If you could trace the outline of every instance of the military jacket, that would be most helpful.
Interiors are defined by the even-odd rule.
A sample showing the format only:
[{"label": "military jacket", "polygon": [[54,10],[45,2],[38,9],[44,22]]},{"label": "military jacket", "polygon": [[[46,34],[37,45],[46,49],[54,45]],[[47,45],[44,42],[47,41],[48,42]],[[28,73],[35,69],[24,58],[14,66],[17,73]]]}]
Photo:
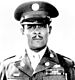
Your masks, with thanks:
[{"label": "military jacket", "polygon": [[26,52],[24,57],[20,56],[22,57],[17,57],[17,55],[10,57],[4,60],[0,65],[0,80],[75,80],[75,71],[74,62],[70,59],[59,54],[54,52],[55,51],[49,50],[49,48],[47,48],[44,55],[43,56],[41,60],[37,66],[35,72],[33,69],[30,63],[29,58]]}]

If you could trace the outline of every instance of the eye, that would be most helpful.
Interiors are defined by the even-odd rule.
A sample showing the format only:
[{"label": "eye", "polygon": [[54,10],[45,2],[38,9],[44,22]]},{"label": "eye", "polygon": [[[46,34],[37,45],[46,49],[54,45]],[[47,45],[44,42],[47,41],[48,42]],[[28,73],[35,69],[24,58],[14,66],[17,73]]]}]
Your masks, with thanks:
[{"label": "eye", "polygon": [[27,29],[35,29],[36,26],[33,24],[28,24],[27,27]]},{"label": "eye", "polygon": [[39,29],[43,29],[47,27],[46,24],[28,24],[27,27],[27,29],[33,29],[33,31],[36,27],[37,25]]},{"label": "eye", "polygon": [[33,27],[29,25],[28,24],[27,29],[31,29]]},{"label": "eye", "polygon": [[41,24],[40,23],[39,28],[46,28],[47,27],[46,24]]}]

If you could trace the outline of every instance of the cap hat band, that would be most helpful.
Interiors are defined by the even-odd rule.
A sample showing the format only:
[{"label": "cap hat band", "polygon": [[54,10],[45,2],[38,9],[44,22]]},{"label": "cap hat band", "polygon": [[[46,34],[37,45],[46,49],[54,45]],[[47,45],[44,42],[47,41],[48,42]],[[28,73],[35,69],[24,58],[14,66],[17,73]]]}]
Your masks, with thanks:
[{"label": "cap hat band", "polygon": [[44,18],[49,14],[47,12],[41,11],[31,11],[29,12],[23,13],[21,17],[22,17],[26,18],[24,19],[30,18],[34,17],[32,18],[36,17],[40,17]]},{"label": "cap hat band", "polygon": [[49,17],[41,18],[43,17],[38,18],[40,17],[36,17],[32,18],[26,18],[28,19],[22,18],[20,22],[22,25],[25,24],[48,24],[52,21],[51,20]]}]

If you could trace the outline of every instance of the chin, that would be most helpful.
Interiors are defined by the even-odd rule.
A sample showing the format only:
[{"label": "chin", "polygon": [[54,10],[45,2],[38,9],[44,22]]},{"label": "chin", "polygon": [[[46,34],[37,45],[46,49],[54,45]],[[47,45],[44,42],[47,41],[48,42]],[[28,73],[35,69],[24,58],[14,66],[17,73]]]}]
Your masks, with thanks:
[{"label": "chin", "polygon": [[42,49],[47,45],[35,45],[30,48],[34,49]]},{"label": "chin", "polygon": [[40,48],[44,46],[36,45],[38,46],[33,46],[33,48]]},{"label": "chin", "polygon": [[29,47],[34,50],[37,49],[35,50],[39,49],[42,49],[47,45],[44,43],[32,43],[34,44],[30,44]]}]

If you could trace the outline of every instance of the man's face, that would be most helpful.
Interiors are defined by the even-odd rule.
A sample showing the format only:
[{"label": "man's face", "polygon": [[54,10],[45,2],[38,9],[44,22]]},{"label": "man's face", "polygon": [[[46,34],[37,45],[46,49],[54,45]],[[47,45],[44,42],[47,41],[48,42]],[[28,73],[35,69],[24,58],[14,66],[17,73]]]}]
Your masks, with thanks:
[{"label": "man's face", "polygon": [[24,35],[26,35],[28,40],[28,44],[30,49],[35,50],[43,47],[46,46],[48,40],[49,30],[50,32],[48,24],[43,25],[45,24],[27,24],[25,25],[24,26]]}]

